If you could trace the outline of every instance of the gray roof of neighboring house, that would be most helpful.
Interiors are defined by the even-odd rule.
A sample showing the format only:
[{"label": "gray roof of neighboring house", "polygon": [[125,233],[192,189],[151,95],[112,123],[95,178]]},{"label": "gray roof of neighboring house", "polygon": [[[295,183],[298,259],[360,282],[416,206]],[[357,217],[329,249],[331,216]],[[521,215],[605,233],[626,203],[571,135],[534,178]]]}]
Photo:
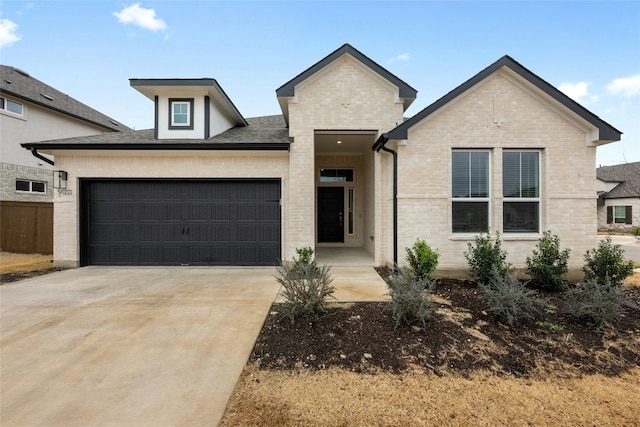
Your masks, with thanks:
[{"label": "gray roof of neighboring house", "polygon": [[596,169],[596,173],[597,179],[606,182],[619,182],[620,184],[608,192],[601,195],[601,197],[606,199],[625,198],[633,198],[640,197],[640,162],[634,162],[617,165],[600,167]]},{"label": "gray roof of neighboring house", "polygon": [[205,150],[287,150],[290,142],[288,132],[282,115],[275,115],[245,119],[249,125],[234,127],[220,134],[207,139],[154,139],[154,130],[152,129],[104,134],[100,135],[34,142],[21,144],[24,148],[49,149],[59,149],[142,150],[175,150],[180,149]]},{"label": "gray roof of neighboring house", "polygon": [[276,90],[277,97],[294,96],[294,92],[295,86],[346,53],[352,56],[395,85],[399,88],[399,96],[402,98],[416,99],[417,91],[405,82],[385,69],[362,53],[349,44],[345,44],[286,83]]},{"label": "gray roof of neighboring house", "polygon": [[381,136],[372,148],[377,151],[387,140],[400,140],[407,139],[408,129],[456,98],[503,67],[508,68],[576,114],[599,129],[599,137],[601,141],[619,141],[622,133],[570,98],[552,85],[530,71],[506,54],[497,61],[492,64],[415,115],[397,127]]},{"label": "gray roof of neighboring house", "polygon": [[5,65],[0,65],[0,92],[74,118],[111,131],[118,131],[129,130],[130,128],[88,106],[32,77],[28,73],[13,67]]}]

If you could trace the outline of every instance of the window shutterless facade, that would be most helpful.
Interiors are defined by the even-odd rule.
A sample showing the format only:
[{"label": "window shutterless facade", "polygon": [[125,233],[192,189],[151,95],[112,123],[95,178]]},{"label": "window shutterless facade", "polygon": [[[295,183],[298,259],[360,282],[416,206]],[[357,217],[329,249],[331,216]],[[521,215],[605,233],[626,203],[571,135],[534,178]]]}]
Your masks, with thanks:
[{"label": "window shutterless facade", "polygon": [[194,102],[193,98],[189,99],[179,99],[169,98],[169,129],[193,129],[193,112]]},{"label": "window shutterless facade", "polygon": [[503,232],[508,233],[538,233],[540,229],[540,153],[536,151],[503,151]]},{"label": "window shutterless facade", "polygon": [[488,232],[490,226],[489,217],[490,176],[489,171],[490,166],[489,151],[471,150],[453,150],[452,155],[452,233],[475,233]]},{"label": "window shutterless facade", "polygon": [[0,110],[2,110],[10,112],[14,114],[22,116],[23,114],[23,106],[22,104],[9,99],[4,98],[0,98]]},{"label": "window shutterless facade", "polygon": [[17,192],[22,192],[43,194],[46,193],[46,183],[44,182],[25,180],[16,180],[15,184],[15,188]]}]

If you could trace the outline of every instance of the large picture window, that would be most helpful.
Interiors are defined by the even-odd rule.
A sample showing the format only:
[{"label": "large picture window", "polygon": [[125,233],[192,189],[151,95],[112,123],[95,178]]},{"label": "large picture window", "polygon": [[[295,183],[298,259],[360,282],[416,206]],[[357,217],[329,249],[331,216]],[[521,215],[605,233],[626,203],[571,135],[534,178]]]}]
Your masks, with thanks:
[{"label": "large picture window", "polygon": [[169,99],[170,110],[169,115],[170,124],[169,129],[193,129],[193,111],[194,99]]},{"label": "large picture window", "polygon": [[490,191],[489,168],[489,151],[470,151],[454,150],[452,154],[452,232],[457,233],[474,233],[489,232],[489,197]]},{"label": "large picture window", "polygon": [[536,233],[540,231],[540,182],[539,151],[503,151],[503,232],[508,233]]}]

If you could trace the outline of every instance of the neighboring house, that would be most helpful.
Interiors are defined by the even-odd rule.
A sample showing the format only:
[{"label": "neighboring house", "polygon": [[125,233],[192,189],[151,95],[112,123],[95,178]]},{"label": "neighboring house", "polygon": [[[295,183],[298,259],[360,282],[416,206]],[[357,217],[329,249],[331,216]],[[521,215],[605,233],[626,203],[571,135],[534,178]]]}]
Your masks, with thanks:
[{"label": "neighboring house", "polygon": [[579,270],[584,252],[596,245],[595,164],[596,146],[619,140],[621,133],[506,55],[405,122],[403,114],[416,97],[417,91],[347,43],[275,90],[283,115],[244,119],[214,79],[132,79],[129,84],[155,103],[155,128],[151,130],[24,144],[28,148],[56,156],[56,168],[69,172],[68,193],[56,195],[55,262],[64,265],[272,265],[296,255],[296,247],[363,247],[378,265],[404,261],[404,249],[421,237],[440,252],[440,272],[467,268],[464,252],[478,233],[500,231],[510,262],[521,267],[545,229],[559,234],[563,247],[571,248],[571,269]]},{"label": "neighboring house", "polygon": [[55,183],[51,156],[43,156],[38,159],[22,148],[19,144],[47,139],[94,135],[130,129],[125,126],[34,78],[24,71],[10,66],[0,65],[0,166],[1,174],[0,185],[1,249],[23,252],[52,252],[52,205]]},{"label": "neighboring house", "polygon": [[596,169],[598,201],[598,229],[612,231],[617,230],[628,231],[635,227],[640,227],[640,162],[634,162],[611,166],[600,167]]}]

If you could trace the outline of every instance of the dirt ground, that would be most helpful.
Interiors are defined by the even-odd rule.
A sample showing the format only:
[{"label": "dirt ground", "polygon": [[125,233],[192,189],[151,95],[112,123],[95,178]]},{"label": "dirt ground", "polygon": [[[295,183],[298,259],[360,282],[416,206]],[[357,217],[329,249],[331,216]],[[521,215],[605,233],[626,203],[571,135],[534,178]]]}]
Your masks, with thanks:
[{"label": "dirt ground", "polygon": [[0,251],[0,284],[12,282],[26,278],[48,273],[55,270],[52,263],[52,255],[32,254],[22,254]]},{"label": "dirt ground", "polygon": [[[279,313],[278,305],[274,304],[228,406],[221,426],[287,426],[310,425],[326,426],[517,425],[640,425],[640,413],[637,409],[637,397],[640,392],[640,307],[629,310],[619,322],[603,331],[576,321],[563,314],[564,302],[561,294],[545,295],[547,309],[531,322],[510,329],[487,313],[474,282],[442,281],[436,286],[434,298],[439,307],[427,325],[401,325],[396,328],[386,303],[337,304],[316,323],[300,320],[293,324]],[[640,287],[630,285],[625,291],[630,301],[640,304]]]}]

